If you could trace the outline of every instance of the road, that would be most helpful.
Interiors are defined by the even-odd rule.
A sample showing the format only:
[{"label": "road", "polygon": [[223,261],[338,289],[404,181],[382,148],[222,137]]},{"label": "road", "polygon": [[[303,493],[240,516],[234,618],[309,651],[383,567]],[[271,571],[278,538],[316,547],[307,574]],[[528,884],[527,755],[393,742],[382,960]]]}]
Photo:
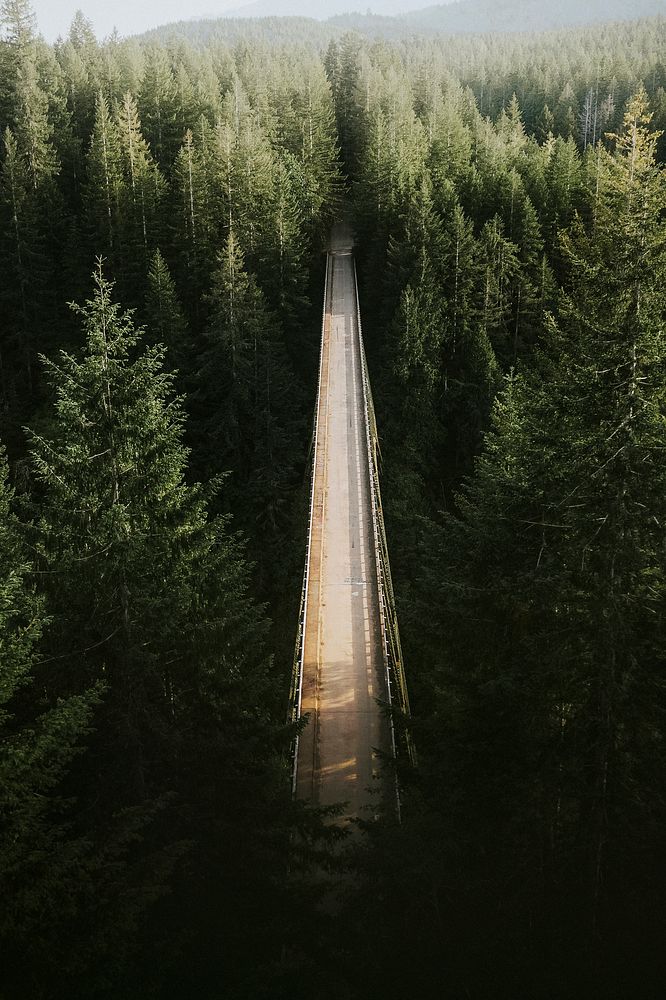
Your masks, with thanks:
[{"label": "road", "polygon": [[380,632],[379,601],[370,493],[370,484],[351,230],[341,223],[333,229],[328,264],[328,292],[324,318],[315,457],[312,521],[306,599],[301,711],[311,717],[297,745],[296,795],[322,806],[344,802],[343,823],[355,817],[368,818],[380,811],[382,788],[377,750],[391,752],[391,728],[375,699],[386,699],[386,684]]}]

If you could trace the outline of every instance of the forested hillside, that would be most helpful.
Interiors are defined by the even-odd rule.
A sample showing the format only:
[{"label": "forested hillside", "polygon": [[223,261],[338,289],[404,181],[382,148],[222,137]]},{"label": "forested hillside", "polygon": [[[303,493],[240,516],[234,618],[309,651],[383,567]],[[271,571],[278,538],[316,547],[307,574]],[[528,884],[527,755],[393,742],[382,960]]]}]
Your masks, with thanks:
[{"label": "forested hillside", "polygon": [[[98,42],[82,14],[57,46],[41,41],[27,0],[3,0],[0,71],[0,995],[5,1000],[251,998],[653,998],[662,990],[666,828],[666,614],[666,181],[666,32],[663,19],[577,31],[483,39],[376,41],[304,20],[172,26],[144,38]],[[412,708],[416,764],[399,761],[403,823],[380,817],[344,852],[331,818],[290,797],[287,703],[303,563],[325,248],[331,223],[343,210],[354,219],[368,357],[382,442],[384,500]],[[343,887],[340,911],[319,904],[331,883]]]},{"label": "forested hillside", "polygon": [[[353,9],[364,10],[367,6],[356,0],[324,0],[315,8],[306,0],[252,0],[246,3],[240,2],[231,6],[225,16],[246,18],[295,16],[304,17],[315,17],[321,21],[337,15],[343,15]],[[423,0],[375,0],[369,6],[375,14],[386,16],[401,15],[408,11],[421,9],[424,5]]]},{"label": "forested hillside", "polygon": [[664,0],[561,0],[556,4],[546,4],[538,0],[460,0],[452,4],[428,6],[405,17],[412,30],[449,32],[453,33],[482,32],[502,33],[511,32],[540,31],[574,25],[589,25],[614,21],[630,21],[637,18],[664,15],[666,11]]}]

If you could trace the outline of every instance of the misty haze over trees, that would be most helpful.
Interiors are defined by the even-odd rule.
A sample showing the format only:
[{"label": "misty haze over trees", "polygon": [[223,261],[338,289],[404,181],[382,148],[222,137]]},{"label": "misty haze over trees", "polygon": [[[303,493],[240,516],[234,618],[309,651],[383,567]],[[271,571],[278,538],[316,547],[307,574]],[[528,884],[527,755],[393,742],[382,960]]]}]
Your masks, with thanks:
[{"label": "misty haze over trees", "polygon": [[[57,45],[42,41],[28,0],[1,0],[0,77],[0,995],[4,1000],[370,998],[651,1000],[663,991],[665,906],[666,404],[666,22],[652,0],[631,5],[636,21],[566,28],[596,4],[544,4],[471,0],[387,21],[372,18],[196,21],[100,42],[81,13]],[[291,798],[288,699],[306,540],[325,250],[331,224],[343,212],[354,222],[366,346],[382,447],[382,486],[412,711],[406,725],[418,750],[417,765],[397,759],[403,822],[381,815],[345,841],[330,812]],[[342,891],[339,911],[325,906],[332,885]],[[617,19],[630,9],[608,1],[602,13]]]}]

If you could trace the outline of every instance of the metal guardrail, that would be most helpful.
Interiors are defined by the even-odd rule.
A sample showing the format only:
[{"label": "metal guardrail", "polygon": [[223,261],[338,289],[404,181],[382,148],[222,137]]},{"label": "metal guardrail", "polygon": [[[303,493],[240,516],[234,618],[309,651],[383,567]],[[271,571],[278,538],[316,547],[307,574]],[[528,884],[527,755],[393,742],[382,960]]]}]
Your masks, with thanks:
[{"label": "metal guardrail", "polygon": [[[354,261],[354,274],[358,336],[361,362],[366,429],[368,449],[371,501],[379,596],[380,624],[386,679],[388,705],[399,712],[404,720],[410,716],[410,709],[390,565],[379,478],[379,463],[381,455],[373,400],[363,338],[356,263]],[[414,747],[408,731],[404,729],[401,747],[396,746],[393,716],[391,722],[394,753],[402,751],[407,755],[412,764],[416,763]]]},{"label": "metal guardrail", "polygon": [[[325,337],[332,255],[328,253],[326,263],[318,383],[313,436],[311,449],[312,459],[309,523],[303,583],[290,693],[290,721],[295,724],[301,717],[306,628],[307,622],[307,600],[309,581],[315,502],[315,484],[318,449],[320,445],[320,431],[319,424]],[[292,795],[296,792],[299,739],[298,734],[294,740],[291,751],[292,763]]]}]

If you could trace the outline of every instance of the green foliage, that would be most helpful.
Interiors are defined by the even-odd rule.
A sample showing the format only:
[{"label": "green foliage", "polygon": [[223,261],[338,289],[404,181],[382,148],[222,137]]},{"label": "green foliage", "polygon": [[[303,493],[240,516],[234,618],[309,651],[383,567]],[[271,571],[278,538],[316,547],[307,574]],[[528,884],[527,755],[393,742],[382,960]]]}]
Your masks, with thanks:
[{"label": "green foliage", "polygon": [[94,123],[91,136],[87,167],[87,179],[86,202],[88,221],[94,235],[93,242],[108,253],[113,252],[118,240],[119,191],[121,181],[120,148],[118,136],[112,120],[107,100],[101,92],[97,97]]},{"label": "green foliage", "polygon": [[146,303],[146,311],[149,329],[153,338],[167,349],[167,360],[174,369],[187,369],[191,361],[189,356],[193,346],[188,331],[187,323],[180,305],[175,285],[167,264],[158,248],[153,257],[148,276],[148,291]]},{"label": "green foliage", "polygon": [[288,513],[287,501],[299,457],[298,397],[275,315],[270,312],[253,278],[245,272],[243,256],[232,232],[220,257],[208,300],[210,311],[205,344],[197,363],[197,389],[190,404],[198,434],[193,440],[195,465],[209,476],[232,470],[226,491],[232,508],[236,510],[251,536],[262,539],[254,554],[262,577],[280,576],[279,565]]},{"label": "green foliage", "polygon": [[[209,491],[183,481],[188,451],[182,446],[183,416],[179,401],[172,396],[173,375],[164,371],[164,347],[138,349],[141,332],[115,302],[99,267],[95,275],[95,296],[77,311],[83,322],[87,344],[82,358],[63,353],[45,367],[56,398],[49,433],[31,435],[33,459],[41,494],[35,544],[53,625],[42,648],[53,665],[44,680],[47,690],[67,692],[97,680],[106,688],[86,755],[77,766],[76,786],[88,838],[110,840],[118,856],[114,891],[97,875],[107,899],[104,931],[96,911],[90,929],[95,960],[107,960],[111,946],[119,948],[117,984],[138,971],[140,940],[125,939],[117,907],[121,897],[130,901],[133,927],[147,919],[147,907],[156,907],[172,935],[170,905],[158,902],[170,886],[189,909],[191,888],[206,881],[222,895],[234,891],[239,872],[253,866],[253,852],[268,850],[257,838],[240,835],[235,816],[276,809],[281,777],[275,756],[279,736],[265,709],[272,699],[264,644],[267,626],[249,596],[241,542],[229,532],[227,519],[207,515]],[[86,960],[71,971],[81,978],[76,990],[102,988]],[[188,879],[174,863],[186,851]],[[227,918],[213,917],[218,934]],[[267,864],[282,863],[269,852]],[[158,939],[146,946],[154,956]]]},{"label": "green foliage", "polygon": [[[233,542],[223,543],[223,521],[207,523],[205,498],[200,486],[185,487],[183,479],[187,454],[181,442],[183,417],[178,401],[170,398],[173,376],[163,371],[163,347],[152,348],[134,357],[139,337],[129,314],[123,314],[111,298],[111,287],[97,270],[95,298],[79,310],[86,334],[86,353],[81,360],[62,352],[58,361],[46,363],[49,381],[56,391],[55,420],[51,436],[32,435],[35,468],[43,490],[38,549],[51,578],[50,601],[57,623],[52,641],[55,651],[68,654],[64,682],[82,672],[109,682],[107,706],[117,728],[116,750],[123,765],[109,784],[121,783],[138,802],[151,794],[151,762],[162,760],[159,771],[169,763],[158,750],[178,716],[180,697],[189,701],[220,658],[233,673],[235,658],[246,643],[251,619],[241,612],[243,593]],[[206,597],[206,579],[214,567],[220,590]],[[236,640],[228,634],[228,623],[234,619]],[[208,598],[218,603],[207,609]]]},{"label": "green foliage", "polygon": [[117,129],[121,178],[118,196],[121,274],[126,293],[130,301],[138,301],[153,248],[158,245],[162,227],[161,208],[165,190],[165,181],[153,159],[148,145],[143,136],[136,103],[128,90],[117,108],[115,125]]},{"label": "green foliage", "polygon": [[[663,230],[664,182],[653,160],[655,140],[642,91],[629,104],[614,158],[603,152],[605,169],[591,226],[576,225],[563,243],[571,274],[542,357],[543,374],[510,379],[497,403],[484,451],[458,500],[460,516],[447,518],[427,559],[428,596],[420,621],[429,622],[424,652],[430,658],[437,707],[432,719],[434,797],[448,808],[438,815],[448,841],[470,851],[465,876],[483,908],[502,894],[505,928],[491,918],[490,939],[507,949],[510,934],[533,941],[545,963],[551,961],[539,940],[550,926],[571,961],[573,991],[582,989],[590,969],[575,955],[581,941],[609,962],[609,983],[619,974],[628,983],[641,962],[650,983],[659,965],[649,954],[650,926],[660,908],[654,865],[663,848],[663,744],[659,719],[664,692],[659,666],[663,658],[664,481],[660,453],[664,435]],[[529,929],[538,899],[539,922]]]},{"label": "green foliage", "polygon": [[[522,987],[544,997],[562,955],[568,970],[561,994],[583,996],[600,980],[605,991],[628,990],[642,967],[650,984],[660,981],[651,926],[664,919],[654,876],[663,846],[663,653],[663,470],[660,463],[664,430],[663,174],[654,159],[660,135],[652,132],[645,88],[629,101],[619,133],[581,155],[574,139],[551,134],[560,127],[547,114],[542,145],[528,137],[515,95],[493,125],[443,82],[446,104],[434,95],[432,67],[413,57],[404,72],[404,90],[412,86],[428,132],[426,159],[395,137],[416,134],[394,92],[384,53],[374,50],[356,90],[365,97],[366,147],[356,180],[367,298],[366,319],[383,442],[385,499],[421,770],[405,776],[404,833],[379,829],[361,866],[360,896],[385,877],[383,907],[413,913],[412,890],[427,917],[405,925],[405,967],[395,967],[394,939],[375,935],[370,945],[380,956],[374,974],[395,984],[418,974],[422,995],[441,995],[443,942],[454,942],[446,971],[453,995],[511,995]],[[495,968],[494,980],[473,971],[483,960]],[[374,926],[380,916],[370,903],[361,924]],[[573,108],[576,96],[570,89],[557,108]],[[354,895],[349,918],[364,904]],[[401,179],[419,176],[419,188]]]},{"label": "green foliage", "polygon": [[0,940],[3,956],[0,990],[17,989],[27,960],[31,967],[26,979],[41,996],[37,972],[54,956],[46,956],[55,928],[80,897],[92,857],[86,838],[71,834],[71,804],[64,790],[68,772],[90,727],[93,708],[99,700],[99,692],[92,689],[62,698],[46,699],[37,681],[39,640],[47,623],[43,604],[31,582],[23,529],[12,509],[13,494],[7,483],[7,468],[4,451],[0,455],[0,712],[0,887],[4,903],[0,923]]},{"label": "green foliage", "polygon": [[154,152],[158,163],[162,169],[169,169],[177,153],[182,137],[179,121],[180,115],[178,87],[168,54],[163,48],[155,47],[147,51],[147,63],[140,93],[140,104],[143,110],[143,117],[146,140]]},{"label": "green foliage", "polygon": [[[1,992],[8,997],[233,997],[321,996],[626,997],[659,978],[664,812],[664,386],[663,135],[666,118],[663,23],[659,20],[542,35],[404,37],[394,46],[378,36],[403,33],[397,21],[357,18],[362,34],[344,34],[347,21],[190,22],[137,39],[98,41],[79,13],[66,40],[51,48],[38,39],[26,0],[6,0],[0,44],[0,419],[18,499],[0,475],[0,774]],[[367,347],[382,441],[384,501],[421,767],[403,771],[403,827],[369,826],[359,849],[333,860],[336,827],[290,801],[282,756],[291,734],[282,726],[305,539],[303,486],[318,347],[322,244],[338,211],[353,212]],[[333,918],[315,904],[347,866],[343,913]],[[65,302],[86,299],[90,261],[101,253],[127,314],[99,266],[90,302],[69,312]],[[341,206],[344,167],[354,204]],[[21,426],[32,425],[30,460]]]}]

